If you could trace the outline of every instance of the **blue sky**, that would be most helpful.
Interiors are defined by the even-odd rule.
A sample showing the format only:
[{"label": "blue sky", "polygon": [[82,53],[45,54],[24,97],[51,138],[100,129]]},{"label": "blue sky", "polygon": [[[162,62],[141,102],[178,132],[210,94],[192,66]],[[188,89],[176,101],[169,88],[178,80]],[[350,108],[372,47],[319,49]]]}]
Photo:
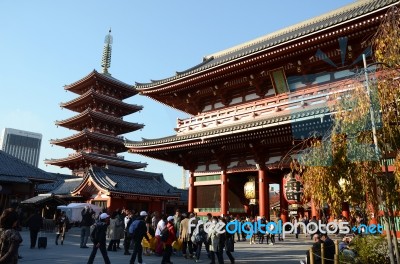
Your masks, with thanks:
[{"label": "blue sky", "polygon": [[[101,70],[100,65],[104,38],[111,26],[114,39],[110,72],[113,77],[130,84],[165,78],[200,63],[204,56],[250,40],[343,6],[354,1],[348,0],[323,1],[317,0],[302,1],[294,0],[269,1],[265,0],[218,0],[187,1],[177,0],[138,1],[126,0],[117,1],[87,0],[83,1],[73,0],[66,1],[42,0],[2,0],[0,4],[0,26],[1,30],[0,51],[0,129],[8,127],[36,132],[43,134],[42,148],[39,167],[47,171],[70,174],[69,170],[45,165],[43,160],[47,158],[61,158],[74,151],[50,145],[49,140],[69,136],[77,132],[64,128],[55,126],[54,121],[71,117],[76,113],[59,107],[59,103],[76,98],[75,94],[64,91],[63,86],[76,81],[85,76],[94,69]],[[126,117],[124,120],[146,124],[144,130],[123,135],[129,139],[155,138],[173,135],[177,117],[186,117],[186,115],[145,97],[137,95],[125,101],[129,103],[143,105],[144,109],[140,112]],[[149,163],[146,171],[163,173],[166,179],[173,185],[181,187],[182,169],[173,164],[125,153],[125,159]]]}]

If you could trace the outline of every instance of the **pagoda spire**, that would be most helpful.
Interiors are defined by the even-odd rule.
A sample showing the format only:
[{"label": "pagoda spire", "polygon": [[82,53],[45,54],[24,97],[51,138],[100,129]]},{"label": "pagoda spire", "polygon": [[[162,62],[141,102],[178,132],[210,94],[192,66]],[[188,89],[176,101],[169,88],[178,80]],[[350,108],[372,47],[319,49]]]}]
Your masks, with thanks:
[{"label": "pagoda spire", "polygon": [[101,65],[103,69],[102,73],[108,75],[112,75],[108,72],[108,68],[110,68],[111,61],[111,57],[112,45],[113,39],[111,35],[111,27],[108,34],[109,35],[106,35],[104,43],[103,54],[102,59],[102,63]]}]

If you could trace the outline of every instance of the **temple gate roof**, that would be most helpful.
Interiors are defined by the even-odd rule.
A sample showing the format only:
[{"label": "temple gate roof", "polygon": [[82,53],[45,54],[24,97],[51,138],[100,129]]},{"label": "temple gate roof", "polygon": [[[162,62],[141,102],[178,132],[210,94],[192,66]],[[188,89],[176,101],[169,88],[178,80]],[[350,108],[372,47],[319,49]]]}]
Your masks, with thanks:
[{"label": "temple gate roof", "polygon": [[283,29],[233,47],[204,57],[202,62],[195,66],[183,71],[176,72],[175,76],[147,83],[142,83],[136,82],[135,88],[145,94],[154,89],[158,89],[164,85],[202,73],[204,73],[211,69],[228,64],[232,62],[241,60],[259,53],[265,53],[265,51],[295,42],[295,43],[306,37],[320,34],[337,26],[352,22],[360,18],[365,17],[386,9],[399,3],[399,0],[362,0],[350,4],[322,15],[310,19]]}]

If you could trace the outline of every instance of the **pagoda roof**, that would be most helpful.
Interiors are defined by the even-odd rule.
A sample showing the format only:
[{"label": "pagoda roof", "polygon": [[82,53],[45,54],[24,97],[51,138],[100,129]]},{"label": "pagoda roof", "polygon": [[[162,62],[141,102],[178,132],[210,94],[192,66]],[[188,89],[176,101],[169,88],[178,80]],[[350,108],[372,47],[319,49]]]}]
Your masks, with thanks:
[{"label": "pagoda roof", "polygon": [[0,180],[6,182],[14,182],[27,183],[30,181],[53,181],[57,178],[51,174],[44,171],[17,158],[8,154],[5,152],[0,150]]},{"label": "pagoda roof", "polygon": [[347,23],[352,23],[354,20],[383,11],[399,3],[399,0],[361,0],[322,15],[306,20],[302,22],[244,43],[233,47],[204,57],[202,63],[183,71],[177,72],[174,76],[160,80],[147,83],[140,83],[136,82],[136,89],[145,94],[156,90],[171,83],[190,78],[194,75],[199,75],[214,68],[229,64],[233,62],[247,58],[256,55],[283,45],[298,41],[303,38],[317,34],[321,34],[326,31],[330,30],[334,27],[340,26]]},{"label": "pagoda roof", "polygon": [[67,85],[64,86],[64,89],[78,94],[82,94],[86,92],[84,88],[86,87],[86,85],[93,81],[102,81],[108,83],[117,87],[123,91],[124,93],[124,98],[127,98],[137,94],[138,92],[134,87],[133,85],[130,85],[119,80],[106,74],[100,73],[95,70],[93,70],[93,71],[83,78],[71,84]]},{"label": "pagoda roof", "polygon": [[229,135],[252,130],[263,129],[270,127],[275,127],[279,125],[290,124],[319,117],[326,115],[330,115],[331,111],[328,107],[310,107],[307,110],[282,114],[278,114],[265,118],[259,118],[252,121],[242,122],[238,122],[237,124],[229,125],[211,129],[204,129],[200,131],[191,133],[187,133],[184,135],[176,135],[155,139],[146,139],[142,138],[142,141],[137,141],[125,140],[125,146],[129,149],[135,149],[135,152],[146,152],[146,150],[151,150],[155,147],[162,148],[176,148],[188,145],[199,145],[207,142],[208,139]]},{"label": "pagoda roof", "polygon": [[128,161],[120,158],[111,156],[94,153],[89,153],[83,151],[72,154],[65,158],[55,159],[49,159],[45,160],[46,164],[54,165],[62,167],[69,167],[69,165],[82,161],[88,161],[89,164],[93,163],[98,164],[111,165],[124,167],[134,169],[138,169],[146,167],[148,165],[145,163]]},{"label": "pagoda roof", "polygon": [[160,198],[164,197],[170,200],[179,200],[181,194],[177,192],[175,187],[171,186],[168,182],[166,182],[162,174],[128,169],[112,166],[108,166],[105,168],[95,166],[91,166],[85,176],[83,180],[73,193],[76,194],[87,185],[89,180],[99,189],[107,192],[111,194],[133,194],[143,196],[150,196],[156,198]]},{"label": "pagoda roof", "polygon": [[66,147],[69,143],[78,142],[79,142],[86,139],[92,139],[104,142],[108,142],[117,145],[121,145],[122,147],[124,141],[122,137],[117,137],[104,134],[96,132],[93,132],[87,129],[84,129],[84,130],[80,132],[69,137],[68,137],[61,139],[55,139],[50,141],[50,143],[56,145],[64,146]]},{"label": "pagoda roof", "polygon": [[74,125],[78,124],[87,119],[95,119],[104,121],[108,123],[117,125],[121,130],[120,134],[126,133],[140,129],[145,126],[142,124],[128,122],[116,117],[93,110],[89,108],[77,115],[67,119],[55,122],[57,125],[73,129]]},{"label": "pagoda roof", "polygon": [[139,111],[143,109],[143,107],[141,106],[126,103],[114,98],[100,93],[91,88],[83,94],[79,96],[79,97],[67,102],[59,104],[62,107],[73,111],[77,111],[76,110],[78,106],[84,104],[91,100],[96,99],[100,101],[105,102],[112,105],[118,106],[118,109],[122,110],[124,113],[124,115],[130,114]]},{"label": "pagoda roof", "polygon": [[[47,193],[55,191],[57,189],[63,184],[67,181],[71,180],[80,181],[82,180],[82,177],[70,174],[50,173],[54,175],[56,175],[55,176],[57,180],[53,182],[49,183],[38,184],[36,188],[36,191],[39,193]],[[58,192],[54,194],[59,194]]]}]

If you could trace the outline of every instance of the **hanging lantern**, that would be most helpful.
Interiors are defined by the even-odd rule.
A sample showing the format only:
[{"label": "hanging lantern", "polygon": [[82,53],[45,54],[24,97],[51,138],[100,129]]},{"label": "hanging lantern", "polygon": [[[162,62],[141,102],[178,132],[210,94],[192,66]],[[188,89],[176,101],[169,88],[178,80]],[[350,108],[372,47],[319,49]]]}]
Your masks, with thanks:
[{"label": "hanging lantern", "polygon": [[255,178],[254,176],[250,176],[249,179],[249,181],[245,183],[244,188],[244,192],[245,198],[250,200],[249,204],[252,205],[253,203],[253,205],[257,204],[256,186]]},{"label": "hanging lantern", "polygon": [[303,193],[303,181],[299,174],[288,173],[290,174],[285,175],[283,179],[283,192],[284,196],[288,203],[289,204],[301,204],[301,201]]}]

